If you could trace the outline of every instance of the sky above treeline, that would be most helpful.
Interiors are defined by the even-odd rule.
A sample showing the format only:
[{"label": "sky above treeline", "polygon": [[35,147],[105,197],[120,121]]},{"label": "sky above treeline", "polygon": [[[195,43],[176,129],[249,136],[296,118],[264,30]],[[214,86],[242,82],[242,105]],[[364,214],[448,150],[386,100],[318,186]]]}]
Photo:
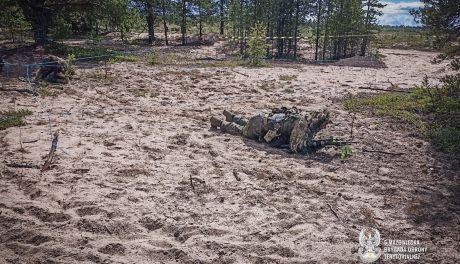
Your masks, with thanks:
[{"label": "sky above treeline", "polygon": [[382,9],[383,15],[379,19],[378,24],[382,25],[401,26],[399,25],[408,26],[420,26],[422,25],[414,21],[414,17],[408,12],[412,9],[416,9],[423,6],[422,2],[415,0],[383,0],[382,3],[388,5]]}]

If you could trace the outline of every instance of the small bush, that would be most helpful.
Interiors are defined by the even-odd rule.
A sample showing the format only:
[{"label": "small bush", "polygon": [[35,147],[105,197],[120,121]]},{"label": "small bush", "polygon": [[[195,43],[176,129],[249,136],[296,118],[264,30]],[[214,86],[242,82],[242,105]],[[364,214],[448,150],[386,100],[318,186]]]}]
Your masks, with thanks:
[{"label": "small bush", "polygon": [[157,53],[153,51],[152,51],[146,55],[146,60],[147,64],[151,65],[151,66],[159,64],[159,57]]},{"label": "small bush", "polygon": [[268,46],[266,42],[265,34],[266,32],[266,27],[261,22],[257,22],[251,29],[249,36],[248,44],[248,54],[250,65],[255,66],[262,66],[263,62],[264,55]]},{"label": "small bush", "polygon": [[59,94],[57,92],[50,89],[48,83],[44,81],[40,81],[37,86],[37,91],[40,96],[44,98],[49,97],[55,97]]},{"label": "small bush", "polygon": [[344,160],[348,158],[352,155],[352,150],[350,146],[348,145],[343,145],[340,149],[340,155],[342,160]]},{"label": "small bush", "polygon": [[279,78],[280,80],[285,81],[292,81],[297,79],[297,75],[291,75],[285,74],[287,75],[280,75]]},{"label": "small bush", "polygon": [[26,124],[26,123],[23,119],[24,117],[32,114],[33,113],[29,110],[25,109],[20,109],[22,110],[12,111],[14,110],[6,111],[0,111],[0,130],[3,130],[10,127],[22,126]]}]

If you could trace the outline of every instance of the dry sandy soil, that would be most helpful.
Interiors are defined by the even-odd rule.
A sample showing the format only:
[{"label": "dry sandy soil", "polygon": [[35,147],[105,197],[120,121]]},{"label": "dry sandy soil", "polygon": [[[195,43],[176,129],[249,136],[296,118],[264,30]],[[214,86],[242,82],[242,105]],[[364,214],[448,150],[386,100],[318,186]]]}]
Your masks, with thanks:
[{"label": "dry sandy soil", "polygon": [[[78,69],[75,79],[58,91],[58,97],[33,97],[9,92],[0,92],[0,110],[26,108],[34,111],[23,128],[13,127],[0,132],[0,263],[358,263],[358,234],[364,226],[377,227],[384,239],[418,239],[427,250],[416,263],[460,263],[459,226],[460,193],[458,163],[435,150],[410,127],[394,120],[365,114],[357,114],[354,123],[353,155],[343,163],[334,147],[310,156],[289,154],[256,142],[210,130],[208,120],[211,115],[220,116],[224,108],[246,115],[279,106],[296,106],[304,111],[327,107],[331,110],[333,123],[322,132],[323,136],[350,138],[352,115],[343,109],[340,100],[349,93],[369,92],[358,87],[390,88],[390,83],[404,89],[419,84],[424,76],[437,77],[443,74],[443,65],[432,65],[429,61],[437,54],[417,51],[383,50],[388,68],[380,69],[307,65],[267,68],[196,68],[189,66],[147,66],[140,63],[117,63],[111,65],[106,80],[102,68]],[[50,109],[51,130],[60,130],[59,147],[51,170],[39,173],[50,147],[48,115],[45,109]],[[280,74],[297,75],[296,81],[280,81]],[[17,168],[17,164],[29,164],[28,168]]]}]

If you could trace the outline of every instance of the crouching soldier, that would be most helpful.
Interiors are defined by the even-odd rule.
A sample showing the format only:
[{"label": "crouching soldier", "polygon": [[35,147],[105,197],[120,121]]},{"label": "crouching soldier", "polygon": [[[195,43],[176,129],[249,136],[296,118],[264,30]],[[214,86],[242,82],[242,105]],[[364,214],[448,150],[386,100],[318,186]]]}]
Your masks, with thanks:
[{"label": "crouching soldier", "polygon": [[62,59],[56,56],[51,55],[47,57],[41,62],[40,67],[36,75],[35,79],[36,83],[42,80],[52,83],[59,83],[64,84],[68,83],[70,74],[73,74],[71,67]]},{"label": "crouching soldier", "polygon": [[269,143],[272,147],[281,148],[288,148],[293,152],[300,152],[304,153],[313,152],[327,145],[336,145],[334,139],[322,140],[315,140],[315,135],[329,123],[329,114],[328,110],[310,112],[302,115],[297,108],[289,108],[283,107],[274,109],[269,114],[261,113],[257,114],[247,119],[243,117],[235,115],[228,111],[224,110],[225,120],[221,120],[211,116],[211,128],[219,128],[222,132],[236,135],[240,135],[251,139]]}]

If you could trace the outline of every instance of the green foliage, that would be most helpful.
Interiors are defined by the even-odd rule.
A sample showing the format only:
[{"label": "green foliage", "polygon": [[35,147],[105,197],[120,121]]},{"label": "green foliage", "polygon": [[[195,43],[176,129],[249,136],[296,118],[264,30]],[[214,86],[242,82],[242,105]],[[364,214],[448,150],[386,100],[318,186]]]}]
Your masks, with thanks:
[{"label": "green foliage", "polygon": [[75,66],[76,58],[74,54],[69,54],[65,60],[66,68],[67,66],[66,71],[65,73],[66,77],[70,78],[74,73],[75,75]]},{"label": "green foliage", "polygon": [[138,62],[140,59],[138,56],[129,54],[131,55],[126,54],[128,55],[117,55],[113,57],[108,60],[108,63],[127,62]]},{"label": "green foliage", "polygon": [[146,58],[146,60],[147,64],[153,66],[159,64],[159,58],[158,54],[154,51],[151,51],[151,52],[147,54],[145,58]]},{"label": "green foliage", "polygon": [[431,86],[426,78],[422,85],[411,89],[410,93],[386,93],[365,97],[353,97],[344,101],[344,107],[350,111],[369,111],[379,115],[392,117],[413,125],[424,135],[431,139],[432,142],[442,150],[453,155],[460,155],[460,124],[459,120],[460,108],[460,74],[456,74],[447,76],[441,79],[442,83],[441,86]]},{"label": "green foliage", "polygon": [[59,16],[54,19],[52,27],[50,28],[50,32],[52,37],[57,40],[65,39],[70,37],[72,33],[71,28],[71,24],[66,21],[62,16]]},{"label": "green foliage", "polygon": [[298,76],[297,75],[281,74],[283,75],[279,75],[279,79],[283,81],[291,81],[296,80]]},{"label": "green foliage", "polygon": [[342,146],[341,145],[340,152],[340,156],[342,160],[344,160],[350,157],[353,153],[351,147],[347,144]]},{"label": "green foliage", "polygon": [[[0,0],[0,6],[3,8],[0,8],[0,27],[6,30],[0,30],[0,34],[2,38],[10,39],[14,42],[16,42],[18,34],[25,31],[30,30],[30,23],[26,19],[23,14],[22,10],[16,5],[14,1],[10,0]],[[3,35],[3,33],[7,33],[7,35]]]},{"label": "green foliage", "polygon": [[37,91],[40,96],[44,98],[49,97],[55,97],[59,94],[55,91],[50,89],[50,88],[47,82],[43,81],[40,81],[37,86]]},{"label": "green foliage", "polygon": [[23,119],[24,117],[32,114],[33,113],[29,110],[25,109],[20,109],[22,110],[12,111],[14,110],[6,111],[0,111],[0,130],[3,130],[10,127],[22,126],[26,124],[26,123]]},{"label": "green foliage", "polygon": [[460,25],[459,21],[460,7],[458,0],[445,0],[441,1],[437,0],[421,0],[424,4],[424,6],[418,9],[410,11],[412,14],[424,24],[429,27],[433,29],[451,34],[458,36],[460,35]]},{"label": "green foliage", "polygon": [[252,28],[249,35],[248,46],[248,54],[250,65],[255,66],[261,66],[263,63],[263,58],[265,53],[268,46],[266,42],[265,36],[266,28],[261,22],[257,22]]},{"label": "green foliage", "polygon": [[402,27],[393,27],[383,26],[378,28],[380,33],[376,34],[374,42],[377,48],[392,48],[407,49],[430,50],[437,49],[441,48],[442,39],[442,35],[435,35],[431,32],[427,30],[422,28]]}]

